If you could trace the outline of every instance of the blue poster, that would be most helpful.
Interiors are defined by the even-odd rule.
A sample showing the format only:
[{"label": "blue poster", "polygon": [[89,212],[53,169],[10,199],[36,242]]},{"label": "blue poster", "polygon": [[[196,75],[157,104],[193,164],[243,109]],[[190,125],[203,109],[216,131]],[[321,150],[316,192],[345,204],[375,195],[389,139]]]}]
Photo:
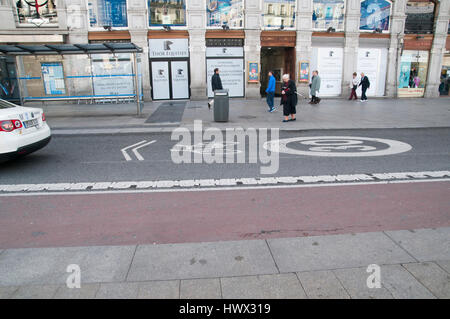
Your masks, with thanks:
[{"label": "blue poster", "polygon": [[385,31],[389,30],[389,22],[390,16],[391,2],[384,0],[366,0],[361,3],[360,16],[360,30],[374,30],[379,29]]},{"label": "blue poster", "polygon": [[90,25],[93,27],[101,27],[105,26],[118,27],[128,27],[127,18],[127,5],[126,0],[92,0],[88,2],[88,6],[90,21]]},{"label": "blue poster", "polygon": [[402,61],[400,67],[399,87],[400,88],[407,88],[409,87],[410,77],[411,66],[411,62],[407,61],[409,62]]},{"label": "blue poster", "polygon": [[65,90],[64,77],[62,63],[58,62],[54,62],[50,63],[41,63],[41,69],[44,83],[45,95],[58,95],[65,94]]}]

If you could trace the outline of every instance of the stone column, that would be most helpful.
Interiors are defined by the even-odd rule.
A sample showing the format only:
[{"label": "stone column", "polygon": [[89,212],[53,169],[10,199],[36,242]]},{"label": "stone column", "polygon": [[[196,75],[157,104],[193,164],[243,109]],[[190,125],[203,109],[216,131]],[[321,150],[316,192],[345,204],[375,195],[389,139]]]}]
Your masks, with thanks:
[{"label": "stone column", "polygon": [[397,93],[399,70],[401,55],[401,47],[403,43],[404,32],[406,16],[405,12],[406,8],[407,0],[397,0],[392,3],[392,13],[390,19],[390,42],[388,52],[388,60],[386,84],[386,97],[397,97]]},{"label": "stone column", "polygon": [[260,92],[260,83],[248,83],[248,72],[247,68],[248,62],[258,62],[261,71],[260,57],[261,49],[261,44],[260,40],[261,32],[262,3],[260,1],[248,0],[245,3],[245,36],[244,51],[245,59],[244,63],[245,73],[245,96],[248,98],[253,98],[258,99],[261,97]]},{"label": "stone column", "polygon": [[342,96],[346,97],[350,95],[350,84],[353,72],[357,71],[358,50],[359,46],[360,8],[361,0],[347,0],[345,11],[345,23],[344,30],[345,34],[344,43],[344,55],[342,81],[342,88],[341,92]]},{"label": "stone column", "polygon": [[[307,97],[309,94],[309,88],[308,83],[299,83],[298,80],[300,77],[299,71],[300,61],[306,61],[311,63],[312,45],[312,20],[313,4],[311,0],[297,0],[296,13],[296,23],[295,21],[296,28],[296,67],[297,91],[301,94]],[[310,77],[313,70],[309,69]]]},{"label": "stone column", "polygon": [[11,30],[16,28],[16,22],[14,14],[14,10],[15,10],[13,6],[9,1],[3,0],[4,1],[0,1],[0,30]]},{"label": "stone column", "polygon": [[[88,13],[86,5],[86,1],[82,0],[71,0],[69,5],[68,1],[65,10],[66,14],[65,18],[67,26],[69,32],[66,43],[88,43]],[[57,5],[61,3],[63,1],[58,1]],[[58,8],[58,14],[62,11]]]},{"label": "stone column", "polygon": [[147,25],[147,19],[148,19],[146,3],[144,1],[136,0],[128,0],[128,25],[131,38],[131,42],[135,44],[143,49],[143,53],[140,54],[140,69],[142,76],[142,82],[144,101],[151,101],[151,95],[150,73],[149,60],[148,34]]},{"label": "stone column", "polygon": [[202,100],[207,99],[206,64],[206,56],[205,58],[206,50],[205,36],[206,28],[206,4],[204,0],[191,0],[187,2],[187,21],[189,28],[190,71],[190,77],[191,81],[190,85],[191,91],[191,100]]},{"label": "stone column", "polygon": [[448,26],[450,17],[450,1],[439,1],[438,14],[436,18],[435,25],[434,37],[429,60],[427,79],[425,90],[425,97],[429,98],[434,97],[439,97],[440,76],[441,72],[443,55],[444,55],[448,30]]}]

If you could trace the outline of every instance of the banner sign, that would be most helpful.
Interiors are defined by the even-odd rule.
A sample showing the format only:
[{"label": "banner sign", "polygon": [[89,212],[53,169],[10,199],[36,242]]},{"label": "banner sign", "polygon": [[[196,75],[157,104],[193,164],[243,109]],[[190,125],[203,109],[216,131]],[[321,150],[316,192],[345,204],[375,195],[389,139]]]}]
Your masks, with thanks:
[{"label": "banner sign", "polygon": [[189,46],[188,39],[182,38],[184,39],[149,39],[149,58],[172,58],[189,57]]},{"label": "banner sign", "polygon": [[360,17],[360,30],[374,30],[379,29],[385,31],[389,30],[389,23],[391,6],[391,2],[384,0],[366,0],[361,2]]},{"label": "banner sign", "polygon": [[243,27],[243,21],[244,17],[243,10],[243,0],[206,0],[207,8],[207,26],[218,26],[220,27],[225,24],[230,27]]},{"label": "banner sign", "polygon": [[90,24],[91,27],[101,27],[105,26],[118,27],[128,27],[127,18],[127,0],[88,0],[88,8]]}]

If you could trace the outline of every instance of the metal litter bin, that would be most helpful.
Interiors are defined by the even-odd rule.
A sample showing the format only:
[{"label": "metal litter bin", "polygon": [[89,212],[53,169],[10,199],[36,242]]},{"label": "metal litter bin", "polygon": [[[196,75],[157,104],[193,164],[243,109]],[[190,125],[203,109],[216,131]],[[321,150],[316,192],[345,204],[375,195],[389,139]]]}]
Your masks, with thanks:
[{"label": "metal litter bin", "polygon": [[229,94],[227,89],[223,89],[225,90],[218,90],[214,91],[214,121],[217,122],[227,122],[229,117]]}]

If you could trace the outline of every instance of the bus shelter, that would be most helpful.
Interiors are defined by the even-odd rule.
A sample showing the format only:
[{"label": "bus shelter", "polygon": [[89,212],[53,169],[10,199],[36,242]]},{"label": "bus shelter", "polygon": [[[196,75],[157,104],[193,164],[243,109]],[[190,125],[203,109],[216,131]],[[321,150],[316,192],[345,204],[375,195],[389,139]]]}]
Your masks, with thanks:
[{"label": "bus shelter", "polygon": [[137,108],[137,116],[141,115],[143,104],[142,78],[140,70],[140,58],[141,48],[132,43],[97,43],[93,44],[56,44],[26,45],[18,44],[0,45],[0,54],[15,57],[17,69],[17,81],[20,94],[20,101],[22,105],[31,101],[73,101],[79,103],[83,101],[92,103],[119,102],[136,102]]}]

